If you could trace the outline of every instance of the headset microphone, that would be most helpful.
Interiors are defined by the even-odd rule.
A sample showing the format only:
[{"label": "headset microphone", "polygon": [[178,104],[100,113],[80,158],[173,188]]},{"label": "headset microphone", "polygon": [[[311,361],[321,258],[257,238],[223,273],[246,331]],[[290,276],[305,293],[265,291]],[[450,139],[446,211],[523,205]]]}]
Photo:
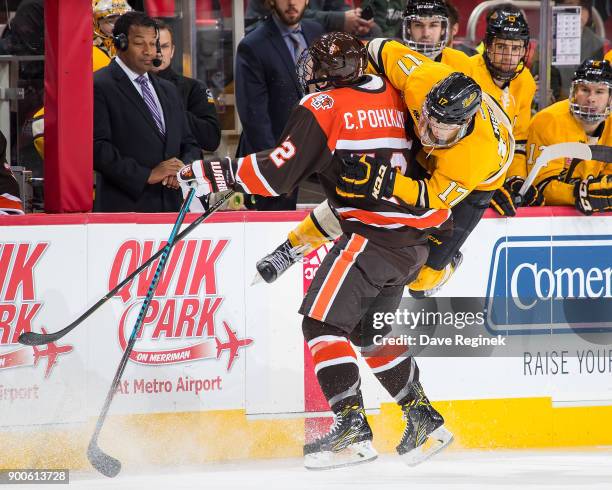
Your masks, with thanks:
[{"label": "headset microphone", "polygon": [[159,29],[156,25],[155,30],[156,28],[156,56],[157,57],[152,60],[152,65],[157,68],[161,66],[162,62],[162,54],[160,40],[160,34]]}]

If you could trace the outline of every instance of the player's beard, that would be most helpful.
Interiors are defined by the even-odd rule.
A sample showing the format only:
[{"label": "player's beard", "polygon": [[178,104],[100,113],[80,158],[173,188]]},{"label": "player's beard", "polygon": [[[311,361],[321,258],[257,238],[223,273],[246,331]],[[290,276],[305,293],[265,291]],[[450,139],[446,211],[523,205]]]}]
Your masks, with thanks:
[{"label": "player's beard", "polygon": [[301,11],[299,11],[295,8],[291,7],[291,8],[284,11],[281,11],[275,3],[273,9],[276,14],[284,24],[290,26],[295,25],[300,22],[304,14],[306,7],[306,3]]}]

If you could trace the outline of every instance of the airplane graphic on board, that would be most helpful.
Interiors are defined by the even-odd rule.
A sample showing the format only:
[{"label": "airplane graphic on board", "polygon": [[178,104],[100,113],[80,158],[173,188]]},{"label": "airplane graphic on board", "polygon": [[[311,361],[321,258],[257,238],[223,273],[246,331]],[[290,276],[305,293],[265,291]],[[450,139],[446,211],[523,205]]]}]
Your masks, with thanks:
[{"label": "airplane graphic on board", "polygon": [[[61,354],[65,354],[72,351],[73,347],[68,345],[62,346],[57,346],[54,342],[50,342],[45,348],[33,346],[34,356],[34,360],[33,365],[36,366],[41,358],[47,358],[47,365],[45,369],[45,378],[47,378],[57,361],[58,356]],[[42,333],[47,334],[46,330],[42,328]]]},{"label": "airplane graphic on board", "polygon": [[254,340],[249,338],[238,339],[236,335],[225,321],[223,323],[229,340],[223,344],[216,336],[215,338],[217,349],[217,359],[220,358],[222,351],[229,350],[229,357],[227,371],[229,371],[234,361],[239,355],[239,348],[249,346]]}]

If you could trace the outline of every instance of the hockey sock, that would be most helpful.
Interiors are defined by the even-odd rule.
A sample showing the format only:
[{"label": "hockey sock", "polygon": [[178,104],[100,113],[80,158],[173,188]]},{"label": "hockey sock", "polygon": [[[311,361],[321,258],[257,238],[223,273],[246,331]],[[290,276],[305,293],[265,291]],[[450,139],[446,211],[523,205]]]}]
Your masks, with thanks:
[{"label": "hockey sock", "polygon": [[338,328],[304,316],[303,325],[303,333],[313,358],[315,373],[324,395],[333,411],[337,412],[349,404],[361,406],[360,383],[360,377],[355,352],[343,331]]},{"label": "hockey sock", "polygon": [[310,245],[311,248],[303,254],[307,254],[314,249],[329,241],[332,241],[342,234],[338,219],[326,201],[320,204],[293,230],[288,234],[288,238],[292,246],[295,247],[306,245]]},{"label": "hockey sock", "polygon": [[401,405],[409,401],[411,394],[410,386],[415,382],[419,380],[419,369],[413,357],[407,356],[405,352],[399,354],[389,355],[380,355],[376,353],[369,354],[363,351],[362,352],[367,363],[378,380],[391,396]]}]

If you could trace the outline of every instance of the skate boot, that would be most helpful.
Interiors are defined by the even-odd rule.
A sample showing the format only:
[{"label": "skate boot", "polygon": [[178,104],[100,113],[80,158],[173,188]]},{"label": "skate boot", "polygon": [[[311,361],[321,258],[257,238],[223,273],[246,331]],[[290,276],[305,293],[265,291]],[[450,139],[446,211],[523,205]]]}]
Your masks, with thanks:
[{"label": "skate boot", "polygon": [[444,426],[444,419],[432,406],[425,394],[419,382],[415,382],[412,387],[414,399],[402,406],[406,426],[401,440],[396,449],[404,462],[411,467],[419,464],[439,452],[452,442],[454,436]]},{"label": "skate boot", "polygon": [[271,253],[267,255],[256,263],[257,272],[252,284],[258,283],[262,279],[268,283],[272,283],[292,265],[302,259],[302,255],[303,249],[308,247],[292,247],[290,242],[287,240]]},{"label": "skate boot", "polygon": [[453,257],[449,264],[441,270],[434,269],[425,265],[422,267],[416,279],[408,285],[410,295],[415,298],[420,299],[434,295],[441,289],[443,285],[447,283],[461,263],[463,259],[462,253],[459,250]]},{"label": "skate boot", "polygon": [[307,469],[318,470],[335,468],[363,463],[376,459],[378,455],[372,444],[373,435],[363,408],[356,404],[345,407],[336,415],[334,423],[327,434],[315,441],[304,445],[304,465]]}]

